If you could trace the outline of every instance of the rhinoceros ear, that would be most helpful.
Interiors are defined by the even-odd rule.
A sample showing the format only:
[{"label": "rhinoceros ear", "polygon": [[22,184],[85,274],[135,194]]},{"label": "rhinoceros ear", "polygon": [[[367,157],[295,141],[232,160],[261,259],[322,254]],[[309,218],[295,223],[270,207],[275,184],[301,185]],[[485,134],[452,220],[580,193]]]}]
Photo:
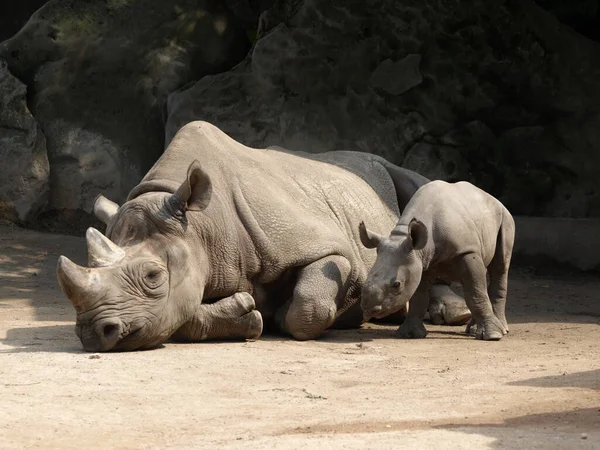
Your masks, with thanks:
[{"label": "rhinoceros ear", "polygon": [[413,217],[408,226],[408,233],[414,250],[420,250],[425,247],[428,239],[428,230],[426,226],[420,221]]},{"label": "rhinoceros ear", "polygon": [[200,211],[206,208],[210,201],[212,194],[212,184],[209,176],[202,168],[197,160],[196,160],[189,166],[186,179],[171,199],[171,203],[174,209],[182,211]]},{"label": "rhinoceros ear", "polygon": [[359,225],[359,234],[361,242],[366,248],[372,249],[377,247],[383,238],[384,237],[374,232],[368,230],[363,221]]},{"label": "rhinoceros ear", "polygon": [[100,194],[95,200],[93,210],[96,217],[107,226],[110,220],[117,212],[119,208],[119,205],[106,198]]}]

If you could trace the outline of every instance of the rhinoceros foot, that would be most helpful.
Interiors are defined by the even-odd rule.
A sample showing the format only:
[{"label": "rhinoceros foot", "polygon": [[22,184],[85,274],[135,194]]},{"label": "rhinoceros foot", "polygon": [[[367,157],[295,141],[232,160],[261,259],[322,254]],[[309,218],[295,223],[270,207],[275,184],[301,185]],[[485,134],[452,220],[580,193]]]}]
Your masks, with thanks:
[{"label": "rhinoceros foot", "polygon": [[250,340],[257,339],[261,336],[263,329],[263,321],[261,313],[257,310],[253,310],[240,318],[240,323],[246,327],[246,331],[243,337]]},{"label": "rhinoceros foot", "polygon": [[421,339],[426,337],[428,333],[422,321],[420,320],[412,320],[407,318],[401,326],[397,329],[395,336],[402,339]]},{"label": "rhinoceros foot", "polygon": [[466,333],[480,340],[496,341],[501,339],[504,335],[508,334],[508,329],[502,325],[502,323],[495,317],[485,321],[482,325],[477,325],[473,319],[470,320],[466,328]]},{"label": "rhinoceros foot", "polygon": [[230,307],[231,313],[239,315],[239,319],[236,319],[240,333],[240,337],[247,339],[257,339],[261,336],[263,329],[263,321],[261,313],[257,310],[254,298],[248,293],[244,292],[240,292],[227,299],[231,305],[225,305]]}]

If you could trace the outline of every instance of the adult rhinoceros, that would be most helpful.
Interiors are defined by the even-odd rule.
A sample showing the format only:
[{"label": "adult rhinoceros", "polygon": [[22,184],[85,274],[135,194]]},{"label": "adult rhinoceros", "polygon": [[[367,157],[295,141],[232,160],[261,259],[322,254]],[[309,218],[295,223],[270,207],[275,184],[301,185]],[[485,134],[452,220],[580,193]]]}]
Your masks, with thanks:
[{"label": "adult rhinoceros", "polygon": [[[89,268],[80,267],[61,255],[57,269],[59,284],[77,311],[76,331],[86,351],[130,350],[155,347],[169,338],[190,341],[221,338],[257,338],[262,332],[264,319],[300,340],[318,338],[328,327],[357,327],[364,318],[359,303],[361,287],[377,255],[360,244],[359,222],[366,219],[374,232],[387,233],[395,226],[400,210],[427,178],[398,167],[373,154],[345,151],[311,154],[272,148],[264,150],[247,148],[207,122],[194,122],[182,127],[158,161],[121,207],[100,195],[95,204],[95,213],[107,226],[106,237],[91,227],[87,233]],[[464,322],[465,304],[441,295],[436,311],[453,301],[454,311],[448,314]]]}]

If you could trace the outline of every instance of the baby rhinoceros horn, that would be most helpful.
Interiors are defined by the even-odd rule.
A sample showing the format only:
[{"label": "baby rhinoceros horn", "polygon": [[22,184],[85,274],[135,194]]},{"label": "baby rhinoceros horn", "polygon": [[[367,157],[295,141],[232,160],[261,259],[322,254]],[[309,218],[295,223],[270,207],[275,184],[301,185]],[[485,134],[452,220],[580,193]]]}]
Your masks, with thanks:
[{"label": "baby rhinoceros horn", "polygon": [[91,227],[86,230],[86,236],[88,251],[88,264],[91,268],[108,266],[116,263],[122,260],[125,254],[125,252],[101,233],[94,228]]}]

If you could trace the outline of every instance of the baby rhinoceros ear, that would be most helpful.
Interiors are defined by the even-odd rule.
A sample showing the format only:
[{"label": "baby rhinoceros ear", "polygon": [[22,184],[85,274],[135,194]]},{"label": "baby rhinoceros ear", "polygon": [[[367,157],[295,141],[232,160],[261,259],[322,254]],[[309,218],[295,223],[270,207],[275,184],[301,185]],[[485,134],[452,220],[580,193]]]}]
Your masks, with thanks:
[{"label": "baby rhinoceros ear", "polygon": [[384,237],[380,235],[367,229],[363,221],[359,225],[359,234],[361,242],[366,248],[372,249],[377,247],[383,238]]},{"label": "baby rhinoceros ear", "polygon": [[408,226],[408,233],[411,243],[413,250],[420,250],[425,247],[428,239],[428,230],[426,226],[420,221],[413,217]]}]

